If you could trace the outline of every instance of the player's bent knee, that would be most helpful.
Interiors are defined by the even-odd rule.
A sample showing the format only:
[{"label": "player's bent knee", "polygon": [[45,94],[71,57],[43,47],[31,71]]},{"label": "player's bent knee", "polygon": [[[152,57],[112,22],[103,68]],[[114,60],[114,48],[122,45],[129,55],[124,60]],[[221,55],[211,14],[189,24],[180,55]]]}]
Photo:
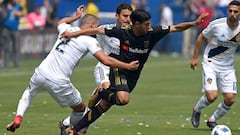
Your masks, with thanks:
[{"label": "player's bent knee", "polygon": [[224,94],[224,101],[226,105],[231,106],[233,103],[234,105],[235,99],[235,94]]},{"label": "player's bent knee", "polygon": [[129,103],[129,99],[125,98],[121,99],[117,98],[118,102],[117,100],[116,105],[121,105],[119,106],[125,105]]},{"label": "player's bent knee", "polygon": [[207,98],[208,102],[212,103],[216,100],[218,96],[216,95],[208,95]]}]

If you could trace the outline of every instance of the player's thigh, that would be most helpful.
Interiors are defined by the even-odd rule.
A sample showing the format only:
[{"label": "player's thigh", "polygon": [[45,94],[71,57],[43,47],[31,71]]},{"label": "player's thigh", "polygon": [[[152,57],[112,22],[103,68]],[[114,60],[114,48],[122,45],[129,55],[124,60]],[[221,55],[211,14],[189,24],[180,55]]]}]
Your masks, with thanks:
[{"label": "player's thigh", "polygon": [[94,76],[97,87],[98,86],[102,85],[104,82],[110,82],[109,79],[109,72],[110,68],[109,67],[102,64],[103,63],[98,63],[95,68],[94,71]]},{"label": "player's thigh", "polygon": [[237,92],[237,81],[236,77],[235,70],[231,70],[229,71],[221,72],[219,76],[218,83],[219,83],[219,87],[222,93],[232,93],[236,94]]},{"label": "player's thigh", "polygon": [[218,90],[217,83],[217,74],[212,68],[205,66],[203,66],[202,81],[203,87],[203,91],[205,91]]},{"label": "player's thigh", "polygon": [[50,82],[46,87],[48,87],[47,89],[50,94],[56,101],[59,105],[63,107],[70,106],[75,106],[79,105],[82,101],[82,99],[80,93],[72,84],[73,83],[62,84],[58,84]]},{"label": "player's thigh", "polygon": [[30,79],[30,81],[29,86],[25,89],[29,91],[32,96],[34,96],[38,94],[39,92],[43,91],[42,84],[47,80],[39,74],[35,72]]}]

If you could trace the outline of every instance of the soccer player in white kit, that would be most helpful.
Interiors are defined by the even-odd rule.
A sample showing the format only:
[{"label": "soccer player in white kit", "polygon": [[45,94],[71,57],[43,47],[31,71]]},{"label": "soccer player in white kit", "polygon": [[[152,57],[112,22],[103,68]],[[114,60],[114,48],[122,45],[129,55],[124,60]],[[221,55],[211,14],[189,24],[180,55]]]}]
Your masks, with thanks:
[{"label": "soccer player in white kit", "polygon": [[195,71],[197,66],[198,60],[198,51],[201,45],[204,38],[209,39],[209,42],[206,47],[204,52],[202,64],[203,72],[202,76],[203,82],[203,89],[202,89],[205,93],[198,101],[193,108],[193,111],[191,120],[193,127],[198,127],[200,123],[200,118],[201,110],[209,105],[214,102],[217,98],[218,94],[218,89],[223,95],[223,101],[220,103],[215,111],[207,121],[207,126],[212,129],[217,125],[216,121],[225,115],[229,111],[231,107],[234,102],[235,95],[237,94],[237,81],[234,66],[234,55],[237,48],[240,44],[240,26],[239,22],[240,8],[240,1],[234,0],[228,4],[228,9],[227,14],[227,18],[223,18],[217,19],[211,22],[206,29],[203,30],[199,35],[197,39],[193,57],[191,63],[191,68]]},{"label": "soccer player in white kit", "polygon": [[[121,27],[127,26],[131,24],[130,16],[132,12],[132,6],[126,3],[121,3],[117,6],[116,11],[116,16],[115,14],[116,19],[116,23],[114,24],[104,24],[98,27],[104,28]],[[96,90],[100,87],[101,88],[107,89],[108,88],[110,84],[109,77],[109,73],[110,67],[100,62],[99,61],[95,67],[94,71],[94,75],[95,81],[97,87],[93,92],[94,95]],[[103,51],[108,55],[108,54],[113,53],[119,55],[119,49],[120,43],[119,39],[118,39],[114,37],[109,37],[105,35],[97,35],[96,40],[97,38],[97,40],[101,46]],[[60,122],[61,128],[61,130],[65,130],[69,125],[70,124],[69,117],[66,118]],[[88,106],[91,108],[94,104],[95,105],[91,100],[96,100],[93,98],[97,98],[93,95],[92,95],[89,100]],[[83,129],[82,128],[82,132],[86,132],[87,128]]]},{"label": "soccer player in white kit", "polygon": [[81,17],[83,10],[83,6],[79,6],[81,7],[77,8],[76,15],[72,17],[68,17],[61,19],[58,23],[58,29],[59,35],[57,41],[48,55],[35,70],[35,72],[31,77],[29,85],[25,90],[19,102],[16,115],[13,121],[7,126],[7,130],[14,132],[20,125],[22,121],[23,116],[25,112],[29,106],[32,100],[38,93],[44,89],[52,96],[61,107],[65,107],[69,106],[73,110],[70,116],[70,124],[74,124],[80,120],[84,112],[88,109],[83,102],[80,93],[73,85],[70,80],[70,77],[74,69],[78,64],[83,57],[89,52],[93,55],[100,61],[105,64],[112,67],[117,67],[134,70],[139,66],[138,61],[134,61],[129,63],[124,63],[106,55],[101,49],[99,44],[95,38],[90,36],[80,36],[75,38],[71,38],[68,40],[60,39],[60,34],[65,31],[75,31],[88,28],[95,28],[99,26],[99,21],[97,17],[88,14],[83,17],[80,27],[73,27],[69,24],[75,21]]}]

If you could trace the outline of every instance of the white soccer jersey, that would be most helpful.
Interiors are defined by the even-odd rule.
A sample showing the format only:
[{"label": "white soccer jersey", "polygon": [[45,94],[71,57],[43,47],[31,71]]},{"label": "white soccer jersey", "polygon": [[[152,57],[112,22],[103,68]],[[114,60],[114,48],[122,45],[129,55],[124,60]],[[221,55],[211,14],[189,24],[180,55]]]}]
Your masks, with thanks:
[{"label": "white soccer jersey", "polygon": [[[97,35],[97,40],[100,44],[100,45],[105,53],[105,54],[110,55],[108,54],[113,53],[119,55],[120,51],[119,47],[120,45],[120,40],[114,37],[109,37],[105,35]],[[98,63],[95,67],[94,72],[94,76],[97,87],[98,86],[105,82],[109,82],[109,73],[110,67],[109,67],[105,65],[100,62],[98,62]],[[106,24],[99,27],[104,28],[111,28],[116,26],[116,24]]]},{"label": "white soccer jersey", "polygon": [[[60,34],[59,35],[57,41],[48,55],[42,62],[36,70],[36,72],[38,72],[46,77],[50,80],[57,83],[61,83],[59,84],[70,82],[70,77],[72,73],[72,72],[81,59],[83,57],[89,52],[93,54],[94,54],[101,49],[99,44],[95,38],[88,36],[80,36],[73,38],[69,39],[65,44],[60,38],[59,40]],[[71,27],[71,25],[64,23],[63,23],[58,26],[58,29],[59,33],[61,33],[65,31],[77,31],[81,29],[78,27]]]},{"label": "white soccer jersey", "polygon": [[[119,39],[118,39],[114,37],[109,37],[105,35],[97,35],[97,39],[96,37],[97,40],[100,44],[103,50],[107,55],[111,53],[117,54],[118,55],[120,50],[119,49],[120,43]],[[104,24],[106,25],[102,25],[99,27],[104,28],[109,28],[116,27],[116,24]]]},{"label": "white soccer jersey", "polygon": [[240,43],[240,25],[235,29],[234,30],[230,29],[228,25],[227,24],[227,18],[221,18],[211,22],[206,29],[203,30],[202,34],[208,39],[210,39],[210,41],[206,47],[204,53],[203,64],[209,65],[214,69],[217,71],[221,71],[230,70],[234,68],[234,55],[237,48]]}]

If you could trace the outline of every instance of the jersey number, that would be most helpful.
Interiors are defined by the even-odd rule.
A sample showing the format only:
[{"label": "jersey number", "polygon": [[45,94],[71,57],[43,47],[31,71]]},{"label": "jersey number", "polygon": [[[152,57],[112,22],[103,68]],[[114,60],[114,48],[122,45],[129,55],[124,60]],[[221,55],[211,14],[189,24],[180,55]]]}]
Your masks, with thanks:
[{"label": "jersey number", "polygon": [[63,41],[61,42],[56,46],[55,50],[56,50],[61,53],[64,53],[64,50],[59,47],[64,45],[68,44]]}]

